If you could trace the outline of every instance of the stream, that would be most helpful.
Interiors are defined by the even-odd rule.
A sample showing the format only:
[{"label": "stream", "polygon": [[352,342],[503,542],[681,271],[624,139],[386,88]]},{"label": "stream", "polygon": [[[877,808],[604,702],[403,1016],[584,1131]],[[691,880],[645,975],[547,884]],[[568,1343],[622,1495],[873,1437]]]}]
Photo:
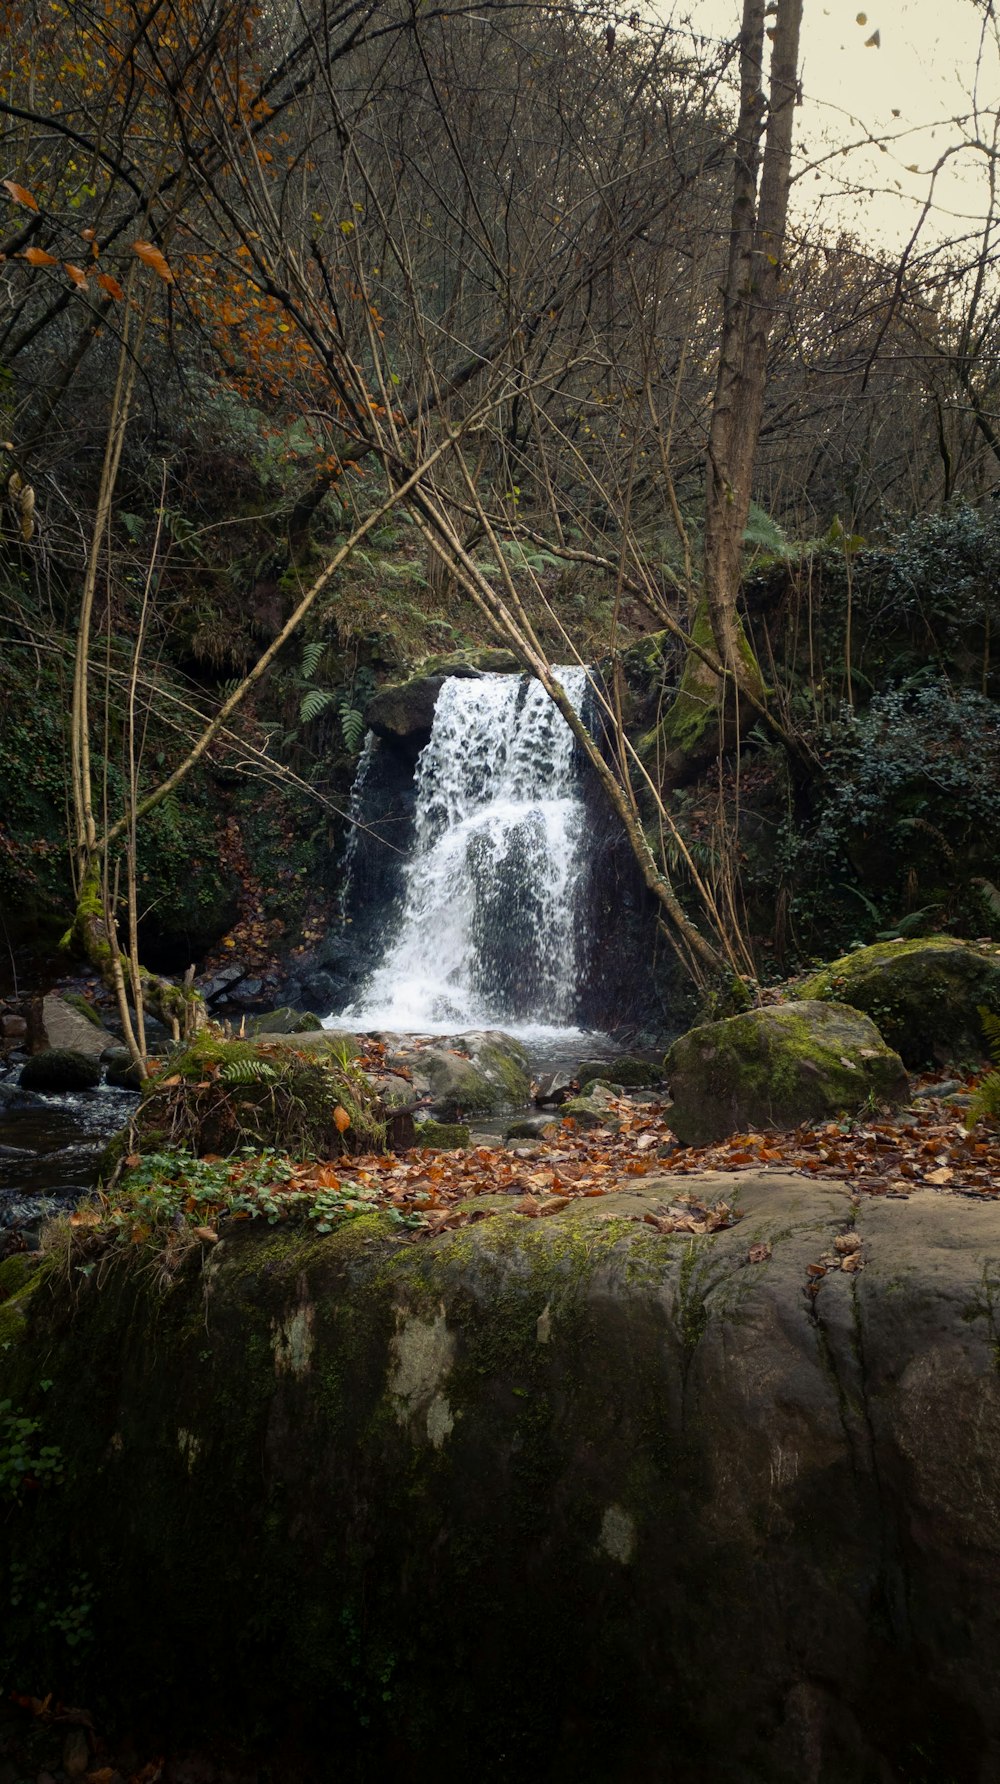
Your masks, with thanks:
[{"label": "stream", "polygon": [[[5,1098],[0,1098],[0,1251],[4,1232],[32,1225],[73,1205],[95,1183],[100,1156],[109,1139],[126,1124],[137,1101],[135,1093],[102,1085],[92,1090],[51,1094],[34,1094],[28,1107],[8,1109]],[[0,1079],[0,1088],[18,1084],[21,1068],[17,1067]]]}]

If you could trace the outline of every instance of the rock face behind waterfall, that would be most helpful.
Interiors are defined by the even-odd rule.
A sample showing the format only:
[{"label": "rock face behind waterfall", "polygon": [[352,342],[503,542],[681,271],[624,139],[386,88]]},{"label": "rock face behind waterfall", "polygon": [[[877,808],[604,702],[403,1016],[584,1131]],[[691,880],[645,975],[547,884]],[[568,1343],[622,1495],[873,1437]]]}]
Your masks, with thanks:
[{"label": "rock face behind waterfall", "polygon": [[[137,1250],[68,1277],[65,1247],[34,1271],[19,1258],[0,1266],[0,1392],[61,1457],[65,1478],[8,1498],[0,1525],[0,1579],[30,1578],[2,1619],[9,1677],[42,1682],[66,1703],[101,1701],[127,1727],[158,1722],[177,1740],[236,1736],[281,1779],[448,1784],[586,1780],[588,1784],[995,1784],[1000,1769],[1000,1378],[996,1365],[1000,1209],[927,1192],[854,1204],[844,1185],[752,1173],[741,1178],[742,1222],[712,1238],[661,1235],[643,1220],[674,1178],[527,1221],[507,1213],[434,1241],[395,1243],[373,1217],[322,1240],[284,1229],[236,1230],[167,1278]],[[82,1577],[91,1581],[86,1644],[70,1649],[38,1603],[62,1604]],[[732,1194],[733,1177],[721,1176],[694,1184],[700,1194]],[[825,1256],[834,1263],[810,1293],[810,1268]],[[862,1268],[838,1269],[839,1240]]]}]

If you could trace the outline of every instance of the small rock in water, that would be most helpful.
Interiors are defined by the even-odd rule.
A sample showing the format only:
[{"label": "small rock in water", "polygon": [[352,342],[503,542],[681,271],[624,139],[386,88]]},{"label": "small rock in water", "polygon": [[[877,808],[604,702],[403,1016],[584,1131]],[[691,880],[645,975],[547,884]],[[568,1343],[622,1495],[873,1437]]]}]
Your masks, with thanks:
[{"label": "small rock in water", "polygon": [[557,1134],[559,1130],[559,1122],[550,1115],[540,1114],[521,1118],[507,1127],[505,1136],[508,1140],[519,1139],[533,1139],[548,1138]]},{"label": "small rock in water", "polygon": [[568,1100],[577,1090],[577,1081],[567,1070],[561,1070],[543,1076],[539,1079],[535,1091],[534,1100],[537,1107],[556,1106]]}]

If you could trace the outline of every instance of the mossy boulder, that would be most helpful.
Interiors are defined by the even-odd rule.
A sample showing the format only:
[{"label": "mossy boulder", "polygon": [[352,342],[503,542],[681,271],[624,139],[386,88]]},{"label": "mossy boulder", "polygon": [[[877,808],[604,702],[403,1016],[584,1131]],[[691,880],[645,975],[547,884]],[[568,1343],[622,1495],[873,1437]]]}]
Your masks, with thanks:
[{"label": "mossy boulder", "polygon": [[389,1050],[387,1061],[390,1071],[401,1067],[411,1078],[415,1093],[429,1097],[431,1115],[445,1122],[455,1122],[467,1115],[496,1115],[519,1108],[529,1103],[531,1086],[527,1054],[517,1041],[500,1031],[472,1031],[430,1043],[407,1043]]},{"label": "mossy boulder", "polygon": [[[237,1226],[172,1269],[141,1246],[101,1255],[65,1242],[1,1303],[0,1394],[63,1461],[63,1473],[3,1502],[0,1555],[5,1676],[62,1704],[101,1703],[103,1724],[143,1731],[145,1752],[223,1749],[229,1775],[418,1784],[671,1780],[671,1784],[991,1780],[1000,1743],[1000,1402],[993,1287],[982,1260],[1000,1256],[1000,1207],[929,1194],[853,1203],[847,1186],[751,1172],[741,1179],[742,1221],[715,1235],[662,1234],[643,1219],[679,1189],[670,1176],[528,1221],[507,1211],[430,1241],[398,1242],[375,1217],[320,1238],[296,1229]],[[807,1298],[807,1269],[853,1226],[864,1266],[850,1275],[832,1268]],[[698,1196],[730,1195],[732,1177],[682,1180]],[[66,1641],[73,1603],[85,1604],[84,1641]]]},{"label": "mossy boulder", "polygon": [[110,1046],[115,1045],[115,1038],[104,1026],[98,1014],[80,995],[53,993],[45,994],[32,1008],[30,1023],[33,1047],[42,1050],[68,1050],[97,1059]]},{"label": "mossy boulder", "polygon": [[105,1075],[107,1084],[112,1087],[136,1091],[142,1090],[143,1077],[127,1048],[121,1047],[107,1050],[104,1056]]},{"label": "mossy boulder", "polygon": [[559,1110],[559,1117],[571,1119],[576,1126],[585,1129],[607,1129],[613,1132],[620,1130],[621,1123],[613,1108],[616,1092],[610,1084],[597,1080],[589,1084],[586,1093],[569,1099],[562,1104]]},{"label": "mossy boulder", "polygon": [[388,742],[419,747],[429,739],[437,700],[446,677],[443,673],[414,675],[405,682],[383,685],[370,701],[365,711],[365,724],[380,738]]},{"label": "mossy boulder", "polygon": [[674,1102],[669,1120],[682,1144],[705,1145],[737,1132],[791,1129],[799,1124],[853,1112],[868,1104],[896,1106],[908,1097],[909,1085],[903,1063],[866,1015],[844,1005],[814,1001],[768,1007],[697,1027],[680,1037],[666,1054],[665,1069]]},{"label": "mossy boulder", "polygon": [[323,1043],[299,1050],[290,1036],[229,1040],[203,1029],[188,1046],[171,1053],[160,1072],[146,1081],[134,1124],[140,1150],[160,1150],[164,1137],[199,1154],[229,1155],[245,1147],[268,1148],[296,1156],[335,1157],[345,1151],[361,1151],[381,1147],[385,1139],[384,1111],[377,1095],[338,1037],[306,1035],[301,1039]]},{"label": "mossy boulder", "polygon": [[439,1150],[454,1150],[468,1147],[470,1138],[470,1130],[468,1126],[460,1123],[445,1123],[430,1119],[415,1124],[416,1146]]},{"label": "mossy boulder", "polygon": [[864,1011],[874,1020],[885,1039],[910,1067],[976,1060],[984,1053],[979,1007],[1000,1015],[1000,945],[978,944],[939,936],[883,942],[858,950],[831,963],[801,984],[796,994],[801,999],[834,999]]},{"label": "mossy boulder", "polygon": [[68,1092],[94,1088],[100,1083],[101,1071],[99,1056],[85,1054],[74,1049],[51,1047],[31,1056],[22,1067],[21,1083],[25,1090],[48,1092]]}]

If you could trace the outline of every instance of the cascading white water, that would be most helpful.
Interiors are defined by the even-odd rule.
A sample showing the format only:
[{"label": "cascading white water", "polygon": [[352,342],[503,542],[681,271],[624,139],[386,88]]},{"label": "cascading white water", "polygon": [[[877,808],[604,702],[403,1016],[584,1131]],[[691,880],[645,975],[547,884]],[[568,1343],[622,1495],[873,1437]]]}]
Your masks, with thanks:
[{"label": "cascading white water", "polygon": [[[437,701],[431,738],[417,763],[415,841],[407,870],[402,912],[378,966],[340,1021],[358,1027],[425,1033],[494,1026],[537,1038],[572,1023],[575,1011],[580,927],[577,894],[581,887],[584,816],[569,727],[537,681],[506,675],[446,679]],[[586,687],[586,670],[573,667],[556,671],[577,710]]]}]

